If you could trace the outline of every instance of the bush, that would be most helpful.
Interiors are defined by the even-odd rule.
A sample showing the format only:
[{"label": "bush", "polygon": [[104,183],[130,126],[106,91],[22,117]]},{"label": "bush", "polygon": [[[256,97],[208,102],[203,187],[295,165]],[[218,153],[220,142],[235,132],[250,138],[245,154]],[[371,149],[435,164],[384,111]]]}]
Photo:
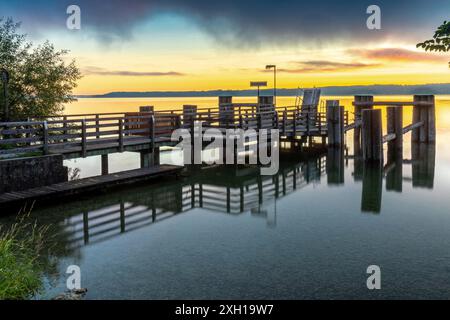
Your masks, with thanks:
[{"label": "bush", "polygon": [[24,215],[21,211],[15,223],[6,230],[0,229],[0,299],[26,299],[30,298],[41,290],[43,286],[42,280],[45,267],[40,258],[47,240],[48,227],[38,227],[36,223],[27,223],[26,221],[29,216],[29,212]]}]

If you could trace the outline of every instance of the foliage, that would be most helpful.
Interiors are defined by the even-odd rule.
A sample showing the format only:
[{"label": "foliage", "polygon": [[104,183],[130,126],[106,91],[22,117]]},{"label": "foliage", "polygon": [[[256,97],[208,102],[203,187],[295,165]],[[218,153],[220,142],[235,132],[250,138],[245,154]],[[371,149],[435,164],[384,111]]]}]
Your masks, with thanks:
[{"label": "foliage", "polygon": [[31,297],[42,289],[42,278],[46,264],[40,259],[45,253],[46,242],[48,241],[48,227],[38,227],[36,223],[27,223],[26,220],[29,216],[29,213],[25,214],[21,212],[17,221],[5,230],[0,229],[0,299],[26,299]]},{"label": "foliage", "polygon": [[[73,89],[77,86],[77,81],[81,78],[81,74],[74,61],[66,62],[67,50],[58,51],[48,41],[36,47],[31,42],[27,42],[26,35],[18,33],[21,24],[14,22],[11,18],[5,19],[0,18],[0,68],[4,68],[10,73],[10,79],[8,87],[8,100],[10,108],[10,118],[14,120],[22,120],[28,117],[35,117],[58,114],[62,112],[65,104],[76,100],[72,93]],[[3,112],[4,99],[2,94],[0,101],[0,117]],[[0,81],[0,92],[3,92],[3,85]]]},{"label": "foliage", "polygon": [[424,41],[424,42],[417,44],[417,48],[422,48],[426,51],[431,51],[446,52],[450,51],[450,22],[445,21],[442,25],[438,27],[432,39]]}]

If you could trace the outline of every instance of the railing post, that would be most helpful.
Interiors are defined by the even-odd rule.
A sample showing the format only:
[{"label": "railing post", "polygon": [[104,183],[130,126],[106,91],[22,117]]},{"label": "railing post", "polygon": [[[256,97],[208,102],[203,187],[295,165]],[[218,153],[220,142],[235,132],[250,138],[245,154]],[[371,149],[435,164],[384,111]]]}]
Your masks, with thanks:
[{"label": "railing post", "polygon": [[295,140],[297,128],[297,122],[298,110],[295,110],[293,114],[293,137]]},{"label": "railing post", "polygon": [[87,136],[86,121],[84,118],[81,123],[82,123],[82,156],[84,159],[87,155]]},{"label": "railing post", "polygon": [[98,114],[95,116],[96,120],[96,130],[97,136],[96,134],[96,139],[100,139],[100,126],[99,128],[100,123],[99,119],[99,115]]},{"label": "railing post", "polygon": [[[64,116],[63,119],[63,135],[67,135],[68,134],[67,125],[67,116]],[[68,139],[66,138],[62,140],[64,141],[62,142],[68,142]]]},{"label": "railing post", "polygon": [[283,136],[286,136],[286,126],[287,118],[287,114],[286,109],[283,113]]},{"label": "railing post", "polygon": [[124,151],[124,136],[123,119],[119,119],[119,124],[118,122],[119,130],[119,151],[122,152]]},{"label": "railing post", "polygon": [[48,125],[47,121],[44,121],[43,124],[43,151],[44,155],[50,154],[49,153],[48,129]]}]

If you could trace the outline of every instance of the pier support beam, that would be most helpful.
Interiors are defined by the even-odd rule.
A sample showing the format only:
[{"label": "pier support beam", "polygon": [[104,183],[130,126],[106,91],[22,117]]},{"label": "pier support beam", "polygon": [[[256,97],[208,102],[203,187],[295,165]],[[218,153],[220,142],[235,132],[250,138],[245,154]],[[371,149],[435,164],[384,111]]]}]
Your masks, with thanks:
[{"label": "pier support beam", "polygon": [[328,100],[326,105],[327,109],[327,120],[328,142],[329,146],[339,147],[344,145],[344,107],[339,106],[339,100],[333,101],[335,100]]},{"label": "pier support beam", "polygon": [[[362,119],[362,111],[366,109],[373,109],[373,104],[374,100],[373,96],[367,95],[357,95],[355,96],[354,97],[354,120],[355,122],[363,120]],[[361,144],[361,127],[359,126],[354,129],[354,145],[356,146],[360,146]]]},{"label": "pier support beam", "polygon": [[387,131],[388,135],[391,134],[395,134],[395,139],[388,142],[388,160],[389,162],[393,161],[397,158],[402,158],[403,148],[403,106],[387,106]]},{"label": "pier support beam", "polygon": [[160,151],[159,147],[155,147],[153,154],[151,149],[147,150],[140,151],[140,156],[141,168],[148,168],[152,166],[159,165],[160,163]]},{"label": "pier support beam", "polygon": [[219,112],[220,126],[223,127],[229,127],[231,123],[233,123],[235,118],[234,111],[234,106],[232,103],[232,96],[219,96]]},{"label": "pier support beam", "polygon": [[101,155],[101,174],[104,175],[108,175],[109,173],[109,169],[108,154],[105,154]]},{"label": "pier support beam", "polygon": [[154,106],[140,106],[139,108],[139,112],[144,113],[154,113]]},{"label": "pier support beam", "polygon": [[411,136],[412,142],[419,142],[426,143],[435,142],[436,134],[436,128],[435,121],[436,123],[435,108],[435,95],[414,95],[413,119],[413,123],[423,122],[423,125],[419,128],[413,130]]},{"label": "pier support beam", "polygon": [[189,128],[193,126],[193,121],[194,123],[197,113],[197,106],[195,105],[183,105],[183,126]]},{"label": "pier support beam", "polygon": [[383,162],[383,152],[382,129],[382,118],[381,109],[375,110],[362,110],[362,137],[363,155],[363,159],[367,161]]}]

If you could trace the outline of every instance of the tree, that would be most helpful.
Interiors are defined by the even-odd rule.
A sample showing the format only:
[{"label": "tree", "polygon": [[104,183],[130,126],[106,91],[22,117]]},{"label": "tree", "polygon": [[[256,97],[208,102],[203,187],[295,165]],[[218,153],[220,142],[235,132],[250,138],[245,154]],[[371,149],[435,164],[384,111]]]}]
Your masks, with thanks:
[{"label": "tree", "polygon": [[417,44],[417,48],[423,48],[427,51],[450,52],[450,22],[445,21],[442,25],[438,27],[432,39],[424,41],[424,42]]},{"label": "tree", "polygon": [[[18,33],[21,23],[16,23],[10,18],[6,19],[0,18],[0,68],[4,68],[9,72],[10,78],[8,86],[8,98],[10,113],[10,119],[21,120],[31,117],[35,117],[60,114],[64,108],[64,104],[76,101],[72,92],[82,75],[73,60],[67,63],[65,60],[68,50],[57,51],[48,41],[36,47],[26,40],[26,35]],[[0,99],[0,115],[3,119],[3,106],[5,102],[3,95]],[[0,82],[0,92],[3,92],[3,84]]]}]

